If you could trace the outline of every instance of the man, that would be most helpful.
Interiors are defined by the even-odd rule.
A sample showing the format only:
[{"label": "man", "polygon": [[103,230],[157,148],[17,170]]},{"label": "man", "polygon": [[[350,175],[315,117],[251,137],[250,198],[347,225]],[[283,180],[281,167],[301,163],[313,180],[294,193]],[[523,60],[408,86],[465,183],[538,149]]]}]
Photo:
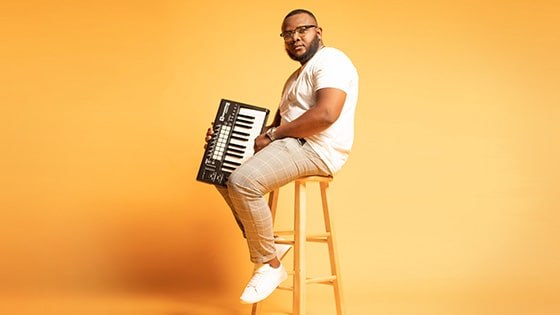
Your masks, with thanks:
[{"label": "man", "polygon": [[[280,260],[289,248],[288,244],[275,246],[271,213],[265,198],[265,194],[302,176],[315,175],[332,175],[340,169],[346,161],[352,145],[354,129],[354,117],[358,94],[358,73],[348,57],[335,48],[325,47],[322,40],[322,28],[318,26],[316,17],[308,10],[298,9],[290,12],[283,21],[281,27],[286,53],[301,65],[288,79],[284,87],[281,101],[272,124],[265,128],[266,132],[257,137],[254,144],[255,154],[229,176],[227,188],[217,187],[232,210],[248,244],[251,261],[256,264],[254,274],[240,297],[242,303],[255,303],[267,298],[286,277],[287,273]],[[209,127],[205,141],[210,141],[213,131]]]}]

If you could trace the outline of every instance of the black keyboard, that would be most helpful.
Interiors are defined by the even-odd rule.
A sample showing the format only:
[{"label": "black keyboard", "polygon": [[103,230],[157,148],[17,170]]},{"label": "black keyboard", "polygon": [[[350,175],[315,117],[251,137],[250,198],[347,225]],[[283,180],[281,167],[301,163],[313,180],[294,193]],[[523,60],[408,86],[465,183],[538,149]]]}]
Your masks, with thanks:
[{"label": "black keyboard", "polygon": [[254,139],[261,134],[265,126],[270,111],[265,108],[224,99],[222,99],[219,106],[213,126],[214,133],[207,146],[198,173],[196,180],[216,185],[226,186],[230,174],[246,160],[254,154]]}]

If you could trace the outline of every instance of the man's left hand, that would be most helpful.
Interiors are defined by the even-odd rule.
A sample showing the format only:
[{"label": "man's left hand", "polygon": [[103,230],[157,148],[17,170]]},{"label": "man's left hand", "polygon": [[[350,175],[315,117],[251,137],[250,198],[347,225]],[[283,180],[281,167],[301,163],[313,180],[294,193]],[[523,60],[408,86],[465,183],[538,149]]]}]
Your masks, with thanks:
[{"label": "man's left hand", "polygon": [[264,133],[255,138],[254,145],[254,152],[256,153],[261,150],[272,142],[268,136]]}]

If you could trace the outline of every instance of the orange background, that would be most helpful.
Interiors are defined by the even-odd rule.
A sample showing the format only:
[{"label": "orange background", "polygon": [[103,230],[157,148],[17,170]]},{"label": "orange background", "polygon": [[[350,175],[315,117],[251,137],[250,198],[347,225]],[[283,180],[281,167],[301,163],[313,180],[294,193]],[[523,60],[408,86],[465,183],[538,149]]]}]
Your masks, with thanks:
[{"label": "orange background", "polygon": [[[0,291],[9,314],[41,312],[29,303],[16,304],[19,297],[80,296],[115,294],[176,294],[185,300],[205,292],[216,293],[231,315],[247,313],[248,307],[238,305],[237,298],[250,273],[247,250],[228,208],[211,186],[194,181],[203,151],[203,137],[222,97],[276,109],[284,79],[298,66],[286,56],[279,33],[283,16],[293,8],[304,7],[316,12],[327,45],[340,48],[350,56],[360,73],[360,95],[357,113],[355,146],[347,166],[336,176],[330,194],[335,214],[347,307],[350,314],[551,314],[560,309],[560,213],[560,124],[559,5],[554,1],[428,1],[293,1],[271,2],[245,1],[100,1],[88,3],[72,1],[25,1],[0,4],[2,47],[0,51],[0,134],[2,144],[0,186]],[[289,305],[290,297],[278,293],[269,300],[269,305]],[[290,207],[289,192],[280,201]]]}]

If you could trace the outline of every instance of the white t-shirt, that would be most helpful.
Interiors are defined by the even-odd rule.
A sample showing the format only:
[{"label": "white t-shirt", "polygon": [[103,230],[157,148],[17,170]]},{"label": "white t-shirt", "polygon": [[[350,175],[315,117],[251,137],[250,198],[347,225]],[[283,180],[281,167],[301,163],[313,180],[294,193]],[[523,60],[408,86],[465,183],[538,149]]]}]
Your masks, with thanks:
[{"label": "white t-shirt", "polygon": [[317,52],[303,67],[292,74],[285,85],[279,108],[283,123],[293,121],[316,104],[316,92],[323,88],[338,88],[346,93],[345,103],[338,119],[327,129],[315,135],[305,138],[311,146],[323,160],[333,174],[343,166],[347,159],[353,143],[355,110],[358,96],[358,72],[350,60],[344,53],[337,49],[329,47],[324,47]]}]

